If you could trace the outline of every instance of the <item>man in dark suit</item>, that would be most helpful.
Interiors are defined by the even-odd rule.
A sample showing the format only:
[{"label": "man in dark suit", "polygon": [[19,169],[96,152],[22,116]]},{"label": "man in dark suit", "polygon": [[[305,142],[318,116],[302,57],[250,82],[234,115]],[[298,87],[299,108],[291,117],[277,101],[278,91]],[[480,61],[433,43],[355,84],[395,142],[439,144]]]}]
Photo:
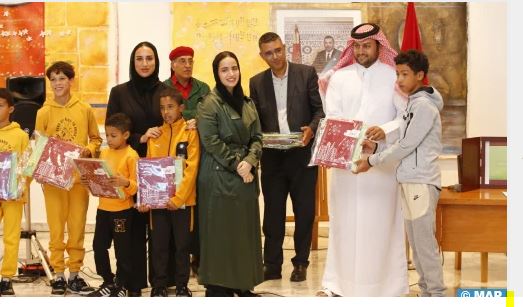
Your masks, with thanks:
[{"label": "man in dark suit", "polygon": [[325,49],[318,52],[312,65],[317,70],[315,71],[319,74],[330,69],[336,64],[340,57],[342,52],[339,50],[334,48],[335,42],[332,36],[329,35],[324,37],[324,47]]},{"label": "man in dark suit", "polygon": [[250,79],[250,95],[256,105],[263,133],[274,132],[284,133],[295,132],[303,132],[303,147],[284,150],[264,148],[261,160],[261,184],[264,197],[264,212],[263,231],[265,236],[264,253],[264,280],[281,279],[281,269],[283,262],[283,253],[282,246],[285,234],[286,203],[289,193],[291,198],[295,220],[294,245],[296,255],[292,259],[294,269],[289,280],[297,282],[305,280],[311,244],[313,222],[314,220],[315,190],[317,175],[317,167],[307,167],[310,160],[312,141],[319,121],[324,115],[321,99],[318,90],[318,80],[316,72],[312,66],[287,62],[284,45],[277,33],[269,32],[262,35],[259,40],[260,55],[270,68],[258,74]]}]

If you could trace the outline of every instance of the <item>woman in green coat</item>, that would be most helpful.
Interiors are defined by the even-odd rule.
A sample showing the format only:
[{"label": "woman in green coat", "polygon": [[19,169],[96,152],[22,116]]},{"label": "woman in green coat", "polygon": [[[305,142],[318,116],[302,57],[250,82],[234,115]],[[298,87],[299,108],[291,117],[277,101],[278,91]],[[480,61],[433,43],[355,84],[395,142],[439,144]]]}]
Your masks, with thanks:
[{"label": "woman in green coat", "polygon": [[263,281],[263,269],[261,249],[261,236],[258,197],[259,193],[256,170],[262,151],[262,135],[259,119],[253,101],[244,95],[241,85],[239,62],[233,53],[224,50],[216,56],[212,65],[216,86],[198,107],[197,124],[201,142],[203,146],[198,179],[198,203],[200,218],[201,259],[198,279],[200,284],[206,285],[206,296],[234,296],[235,292],[238,296],[258,296],[250,291]]}]

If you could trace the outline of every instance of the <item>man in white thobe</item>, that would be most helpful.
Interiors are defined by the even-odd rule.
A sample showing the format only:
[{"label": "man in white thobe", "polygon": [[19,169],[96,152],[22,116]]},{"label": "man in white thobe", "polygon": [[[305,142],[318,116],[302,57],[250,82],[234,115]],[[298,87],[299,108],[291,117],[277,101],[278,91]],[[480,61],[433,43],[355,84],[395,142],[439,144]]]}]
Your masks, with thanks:
[{"label": "man in white thobe", "polygon": [[[350,170],[332,169],[329,190],[329,240],[326,264],[322,284],[324,289],[319,292],[318,296],[400,296],[409,292],[404,227],[400,204],[397,201],[397,183],[395,174],[396,164],[388,164],[372,168],[368,173],[355,175]],[[390,46],[379,26],[372,24],[362,24],[353,29],[346,48],[328,83],[325,99],[326,109],[326,117],[359,120],[372,127],[368,129],[367,138],[378,141],[378,150],[382,150],[398,139],[398,124],[395,120],[398,111],[394,101],[402,102],[395,90],[396,73],[393,59],[396,53]]]}]

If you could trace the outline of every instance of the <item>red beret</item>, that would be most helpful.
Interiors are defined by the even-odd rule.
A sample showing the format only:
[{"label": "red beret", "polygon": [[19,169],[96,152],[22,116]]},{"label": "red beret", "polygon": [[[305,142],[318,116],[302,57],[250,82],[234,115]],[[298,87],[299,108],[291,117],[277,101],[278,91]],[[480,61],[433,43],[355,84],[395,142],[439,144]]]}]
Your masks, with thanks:
[{"label": "red beret", "polygon": [[171,51],[169,55],[169,58],[171,61],[181,56],[194,56],[194,51],[192,48],[184,46],[179,46]]}]

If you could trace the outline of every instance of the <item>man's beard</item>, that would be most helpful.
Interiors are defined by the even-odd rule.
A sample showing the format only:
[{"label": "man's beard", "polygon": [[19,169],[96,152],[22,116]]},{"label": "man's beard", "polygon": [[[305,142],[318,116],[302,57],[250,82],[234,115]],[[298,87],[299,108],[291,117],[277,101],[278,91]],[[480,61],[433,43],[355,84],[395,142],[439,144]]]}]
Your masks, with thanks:
[{"label": "man's beard", "polygon": [[364,59],[360,61],[358,57],[356,57],[356,62],[361,65],[367,68],[369,67],[377,61],[378,57],[372,58],[367,57]]}]

